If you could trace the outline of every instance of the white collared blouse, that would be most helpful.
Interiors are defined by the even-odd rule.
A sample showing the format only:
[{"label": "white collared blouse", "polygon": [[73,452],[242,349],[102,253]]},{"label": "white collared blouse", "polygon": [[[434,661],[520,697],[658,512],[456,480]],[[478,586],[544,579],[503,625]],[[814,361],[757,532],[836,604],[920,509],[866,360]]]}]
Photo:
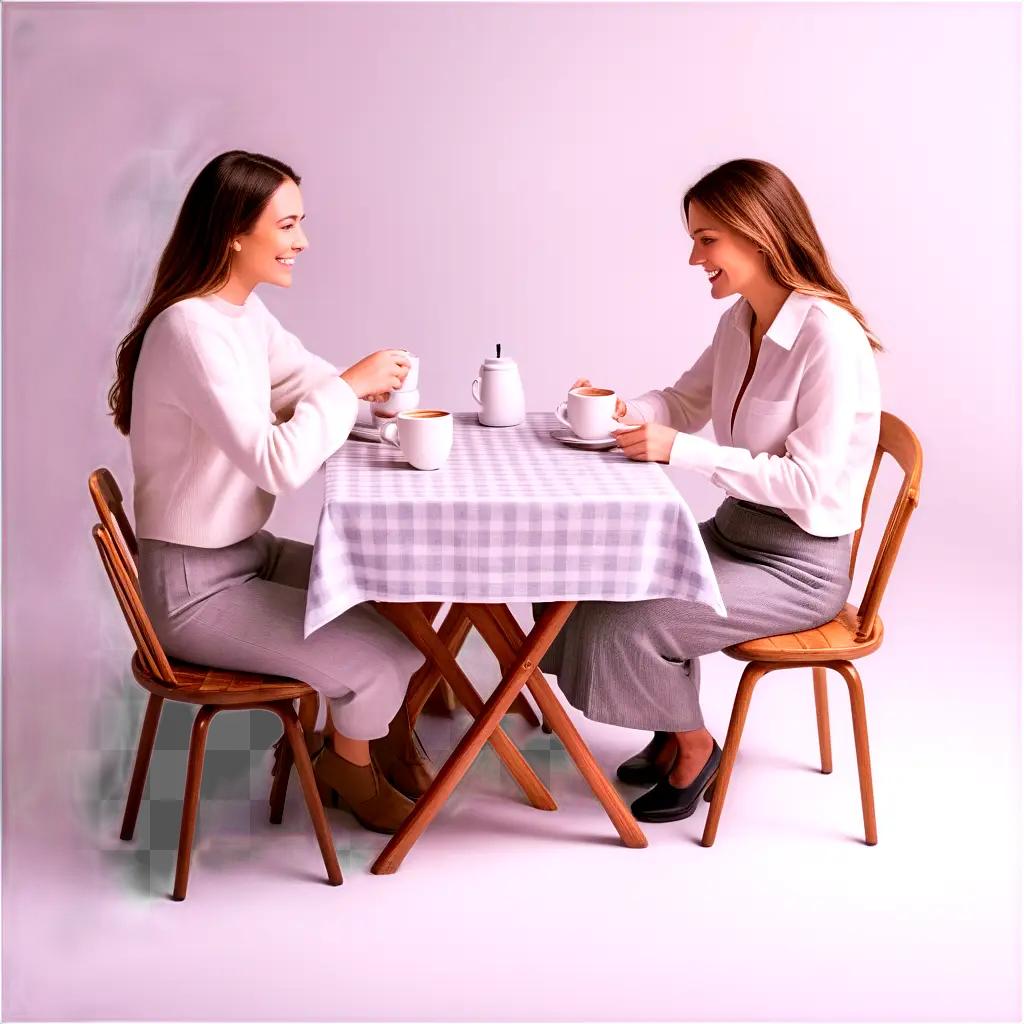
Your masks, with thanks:
[{"label": "white collared blouse", "polygon": [[[711,344],[673,386],[647,393],[627,403],[627,420],[667,424],[680,432],[671,447],[670,464],[693,469],[736,498],[780,508],[805,531],[822,537],[849,535],[860,526],[863,497],[878,442],[881,405],[879,380],[873,352],[863,329],[850,313],[828,300],[792,291],[764,335],[754,370],[731,423],[736,398],[748,369],[753,310],[743,297],[723,314]],[[716,443],[693,435],[711,419]]]}]

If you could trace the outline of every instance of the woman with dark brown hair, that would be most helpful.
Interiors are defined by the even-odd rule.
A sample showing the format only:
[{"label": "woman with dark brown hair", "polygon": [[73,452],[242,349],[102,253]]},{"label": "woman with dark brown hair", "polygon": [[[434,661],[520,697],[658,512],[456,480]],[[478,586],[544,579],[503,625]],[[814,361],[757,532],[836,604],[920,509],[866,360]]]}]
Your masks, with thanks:
[{"label": "woman with dark brown hair", "polygon": [[[641,427],[616,433],[619,445],[629,458],[690,468],[728,494],[712,518],[699,525],[727,611],[724,619],[706,605],[672,599],[579,603],[540,667],[555,676],[570,702],[595,721],[655,731],[651,743],[617,769],[624,782],[653,787],[631,805],[638,820],[660,823],[690,816],[718,771],[722,751],[704,724],[699,704],[699,657],[748,639],[811,628],[829,621],[843,608],[850,590],[849,565],[852,535],[860,525],[862,502],[878,440],[881,402],[873,349],[882,349],[834,272],[802,196],[781,169],[763,161],[740,158],[713,169],[685,193],[681,211],[693,244],[689,262],[707,273],[712,298],[741,297],[723,314],[711,343],[674,385],[618,404],[616,418]],[[716,441],[693,436],[711,420]]]},{"label": "woman with dark brown hair", "polygon": [[312,547],[264,531],[277,495],[299,488],[347,438],[356,418],[359,398],[374,400],[401,385],[410,367],[407,352],[391,349],[374,352],[343,371],[305,349],[297,337],[284,329],[253,290],[260,282],[290,288],[296,258],[307,248],[299,176],[286,164],[261,154],[230,150],[209,161],[191,185],[158,266],[152,292],[134,326],[119,346],[109,400],[116,428],[129,437],[134,475],[134,502],[142,598],[161,643],[172,657],[209,666],[292,677],[306,682],[320,693],[319,731],[329,706],[336,730],[331,743],[313,751],[317,779],[334,790],[365,828],[396,832],[430,782],[428,762],[413,733],[403,704],[407,680],[423,659],[405,637],[368,604],[358,605],[304,639],[303,623]]}]

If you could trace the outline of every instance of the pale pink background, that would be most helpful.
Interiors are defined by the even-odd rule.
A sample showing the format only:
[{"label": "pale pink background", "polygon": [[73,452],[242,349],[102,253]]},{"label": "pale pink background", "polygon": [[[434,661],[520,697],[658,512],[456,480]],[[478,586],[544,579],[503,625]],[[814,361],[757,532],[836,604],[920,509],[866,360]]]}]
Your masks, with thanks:
[{"label": "pale pink background", "polygon": [[[1019,1019],[1020,875],[1020,151],[1019,6],[975,4],[897,5],[4,5],[3,700],[5,1019]],[[313,883],[321,869],[298,804],[290,812],[294,835],[228,871],[198,861],[186,904],[125,897],[82,825],[81,798],[100,717],[124,684],[126,642],[90,542],[86,474],[103,463],[130,484],[126,445],[103,414],[114,346],[138,306],[187,185],[209,157],[235,146],[278,155],[302,174],[310,245],[289,292],[264,287],[267,305],[316,352],[343,364],[378,346],[403,344],[421,355],[424,399],[455,409],[470,408],[469,380],[497,340],[521,363],[530,409],[552,408],[577,373],[631,394],[672,381],[705,346],[726,304],[710,301],[703,273],[690,267],[677,205],[686,186],[721,160],[752,155],[780,164],[803,191],[838,272],[890,351],[878,359],[885,406],[914,426],[926,451],[922,498],[884,604],[885,647],[864,664],[881,843],[863,847],[847,702],[832,683],[836,773],[826,779],[805,770],[817,753],[808,679],[761,684],[716,847],[696,847],[705,811],[679,826],[649,827],[650,849],[626,852],[578,785],[560,819],[538,817],[514,801],[464,801],[429,831],[397,877],[379,880],[342,858],[347,884],[335,891]],[[722,740],[740,668],[720,655],[705,660],[705,716]],[[318,479],[278,507],[271,529],[310,539],[321,493]],[[580,722],[609,772],[643,737]],[[683,471],[674,476],[700,519],[712,513],[722,495]],[[876,543],[883,513],[876,509],[866,543]]]}]

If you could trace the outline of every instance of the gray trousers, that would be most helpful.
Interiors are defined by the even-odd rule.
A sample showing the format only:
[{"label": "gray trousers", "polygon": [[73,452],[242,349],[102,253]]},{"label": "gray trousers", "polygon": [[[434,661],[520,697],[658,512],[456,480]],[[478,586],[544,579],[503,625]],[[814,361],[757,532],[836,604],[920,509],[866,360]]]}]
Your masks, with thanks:
[{"label": "gray trousers", "polygon": [[728,614],[724,619],[707,605],[674,599],[655,599],[632,602],[579,602],[539,666],[543,672],[553,674],[570,703],[594,721],[639,729],[686,732],[704,725],[699,703],[700,657],[749,639],[812,628],[831,620],[843,607],[850,592],[849,564],[852,536],[822,538],[806,533],[779,509],[727,497],[711,519],[699,524]]},{"label": "gray trousers", "polygon": [[173,657],[217,668],[266,673],[302,680],[321,694],[317,728],[323,728],[328,701],[334,724],[342,736],[367,740],[384,737],[405,696],[409,678],[424,659],[403,634],[368,604],[357,605],[304,639],[303,623],[312,552],[311,545],[276,537],[264,530],[245,540],[223,548],[200,548],[140,538],[140,580],[143,604],[167,653]]}]

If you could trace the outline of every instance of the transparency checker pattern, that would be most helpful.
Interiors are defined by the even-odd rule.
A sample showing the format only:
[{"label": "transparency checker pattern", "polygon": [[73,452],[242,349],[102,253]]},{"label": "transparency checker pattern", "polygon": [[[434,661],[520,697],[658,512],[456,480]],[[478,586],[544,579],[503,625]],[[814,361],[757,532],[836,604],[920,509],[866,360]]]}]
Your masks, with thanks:
[{"label": "transparency checker pattern", "polygon": [[452,454],[441,470],[426,472],[412,469],[394,446],[348,440],[326,463],[325,499],[314,547],[305,620],[305,636],[365,600],[493,602],[569,600],[635,600],[667,597],[706,603],[724,616],[725,608],[693,514],[659,465],[628,460],[619,450],[596,452],[570,448],[550,438],[550,430],[560,425],[552,414],[532,413],[517,427],[491,428],[480,426],[474,413],[455,414]]}]

